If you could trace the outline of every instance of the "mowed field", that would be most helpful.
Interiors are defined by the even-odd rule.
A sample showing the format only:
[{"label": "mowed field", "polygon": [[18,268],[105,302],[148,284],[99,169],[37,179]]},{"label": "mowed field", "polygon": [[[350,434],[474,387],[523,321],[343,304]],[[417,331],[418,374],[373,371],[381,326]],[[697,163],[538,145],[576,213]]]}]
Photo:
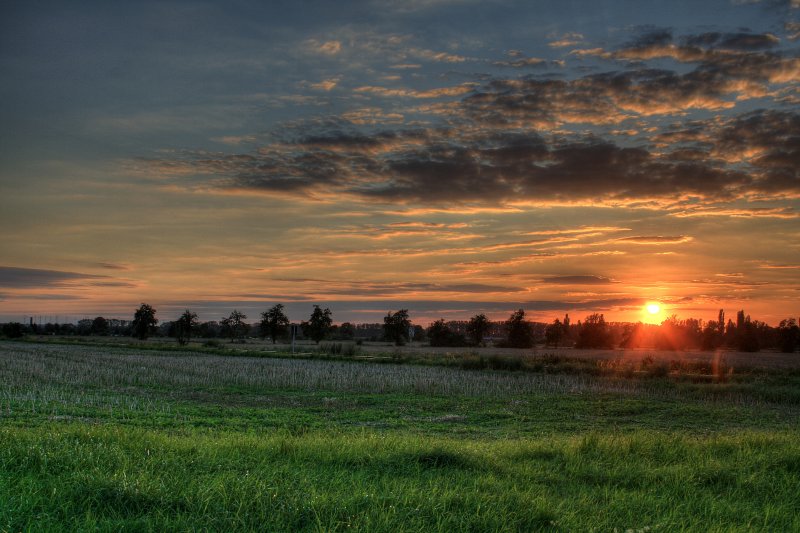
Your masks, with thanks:
[{"label": "mowed field", "polygon": [[[528,349],[489,347],[472,348],[468,347],[432,347],[423,343],[412,343],[400,347],[384,342],[366,342],[357,347],[357,352],[364,356],[383,356],[389,358],[393,355],[408,356],[462,356],[468,354],[481,355],[485,357],[500,356],[527,357],[555,356],[578,359],[639,361],[644,358],[651,358],[657,361],[670,361],[677,360],[695,363],[704,362],[722,361],[729,367],[800,370],[800,355],[768,351],[749,353],[726,350],[714,351],[687,350],[683,351],[644,349],[577,349],[569,347],[539,347]],[[274,350],[281,353],[291,353],[291,344],[272,344],[268,341],[251,339],[239,349],[262,350]],[[318,351],[319,347],[310,341],[296,343],[296,353],[312,353]],[[339,344],[347,346],[354,343],[345,341]],[[333,344],[332,342],[322,342],[322,346]]]},{"label": "mowed field", "polygon": [[[657,362],[714,363],[715,361],[733,369],[800,370],[800,354],[769,351],[751,353],[728,350],[709,351],[689,350],[621,349],[578,349],[570,347],[544,347],[540,345],[529,349],[503,348],[491,346],[481,347],[432,347],[426,343],[412,342],[400,347],[388,342],[366,341],[358,344],[353,341],[323,341],[317,344],[309,340],[296,341],[293,353],[298,357],[329,353],[331,347],[338,346],[349,359],[426,361],[433,364],[438,364],[449,358],[489,357],[530,358],[558,357],[579,360],[600,361],[637,362],[643,359],[652,359]],[[246,355],[251,352],[257,352],[262,355],[287,356],[292,355],[292,345],[285,342],[272,343],[268,340],[250,337],[242,344],[235,344],[226,339],[192,339],[188,349],[195,348],[202,351],[209,341],[226,351],[238,352]],[[140,346],[149,349],[162,347],[166,350],[172,350],[176,344],[173,338],[159,337],[141,341],[127,337],[65,336],[61,337],[39,336],[31,339],[46,342],[58,342],[108,346]]]},{"label": "mowed field", "polygon": [[[354,354],[355,360],[275,356],[130,347],[0,342],[0,531],[581,531],[800,531],[800,373],[797,354],[722,354],[725,372],[704,376],[708,361],[677,363],[685,354],[636,354],[636,361],[588,353],[578,365],[568,353],[419,353],[420,364],[412,364],[388,350]],[[528,357],[528,365],[512,371],[449,363],[485,357]]]}]

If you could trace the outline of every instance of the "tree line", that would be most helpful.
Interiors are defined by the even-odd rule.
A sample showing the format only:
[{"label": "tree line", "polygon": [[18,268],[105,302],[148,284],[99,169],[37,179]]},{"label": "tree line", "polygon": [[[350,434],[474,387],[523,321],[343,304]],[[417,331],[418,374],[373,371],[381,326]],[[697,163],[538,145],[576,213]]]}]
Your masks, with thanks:
[{"label": "tree line", "polygon": [[[426,328],[412,323],[407,309],[389,311],[381,324],[355,324],[347,322],[334,326],[331,309],[314,305],[309,318],[296,326],[295,335],[300,339],[310,339],[318,343],[324,340],[378,340],[391,342],[399,346],[411,341],[426,342],[433,347],[480,347],[489,344],[500,347],[531,348],[537,345],[600,349],[623,348],[653,348],[663,350],[699,349],[704,350],[730,349],[753,352],[763,349],[776,349],[790,354],[800,348],[800,328],[795,318],[784,319],[776,328],[752,319],[741,310],[737,313],[736,321],[726,320],[724,310],[720,310],[716,320],[680,319],[673,315],[658,325],[639,323],[608,323],[602,314],[591,314],[573,324],[568,314],[548,324],[526,320],[524,309],[515,310],[506,321],[491,321],[483,314],[478,314],[465,321],[436,320]],[[255,336],[276,342],[288,340],[292,325],[282,304],[276,304],[260,314],[260,322],[249,324],[247,315],[236,309],[218,321],[199,322],[197,313],[187,309],[176,320],[159,323],[155,308],[143,302],[135,311],[130,321],[100,317],[82,320],[75,324],[25,324],[14,322],[1,325],[3,336],[12,338],[27,334],[131,336],[143,340],[153,336],[173,337],[180,345],[186,345],[194,338],[225,338],[233,342],[245,342],[246,338]]]}]

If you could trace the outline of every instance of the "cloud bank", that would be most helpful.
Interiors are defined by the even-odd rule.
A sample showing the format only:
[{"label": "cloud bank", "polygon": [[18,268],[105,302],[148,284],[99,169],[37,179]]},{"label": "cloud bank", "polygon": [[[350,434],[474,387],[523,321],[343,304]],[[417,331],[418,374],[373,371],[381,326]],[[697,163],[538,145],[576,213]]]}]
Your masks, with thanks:
[{"label": "cloud bank", "polygon": [[[672,207],[693,202],[706,204],[797,198],[800,191],[800,114],[780,104],[796,90],[800,75],[800,59],[779,47],[780,39],[771,33],[711,32],[675,37],[669,29],[652,29],[615,49],[593,48],[573,49],[568,55],[578,61],[591,57],[616,68],[573,78],[490,75],[454,86],[420,90],[363,85],[354,88],[352,94],[360,97],[437,100],[435,104],[392,112],[374,107],[367,122],[351,114],[297,122],[283,129],[252,153],[186,151],[171,159],[147,159],[151,173],[180,178],[180,186],[224,193],[255,193],[321,200],[346,197],[356,201],[436,206],[459,205],[583,205]],[[428,125],[405,125],[403,115],[411,113],[428,114]],[[751,100],[764,105],[745,111],[742,103]],[[511,60],[524,59],[519,51],[510,52]],[[664,68],[663,60],[675,61],[675,68]],[[564,38],[576,40],[581,36],[568,33]]]}]

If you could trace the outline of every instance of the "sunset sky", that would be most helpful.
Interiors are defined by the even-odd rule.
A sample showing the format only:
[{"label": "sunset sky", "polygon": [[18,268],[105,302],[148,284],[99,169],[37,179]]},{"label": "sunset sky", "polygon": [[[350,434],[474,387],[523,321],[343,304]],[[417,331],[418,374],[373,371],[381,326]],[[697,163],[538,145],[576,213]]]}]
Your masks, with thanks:
[{"label": "sunset sky", "polygon": [[[280,301],[294,321],[308,318],[313,304],[331,307],[335,321],[379,322],[388,310],[408,307],[413,321],[426,325],[435,318],[466,319],[479,312],[500,320],[522,306],[530,318],[549,322],[567,312],[576,320],[597,311],[611,320],[662,320],[664,315],[713,319],[721,307],[731,315],[740,309],[773,325],[800,312],[800,1],[689,1],[365,0],[361,1],[91,2],[4,2],[0,16],[0,322],[42,315],[63,321],[101,315],[129,319],[142,301],[154,305],[161,320],[172,320],[188,307],[204,320],[218,320],[237,307],[256,322],[260,312]],[[649,315],[644,305],[657,300],[662,315]]]}]

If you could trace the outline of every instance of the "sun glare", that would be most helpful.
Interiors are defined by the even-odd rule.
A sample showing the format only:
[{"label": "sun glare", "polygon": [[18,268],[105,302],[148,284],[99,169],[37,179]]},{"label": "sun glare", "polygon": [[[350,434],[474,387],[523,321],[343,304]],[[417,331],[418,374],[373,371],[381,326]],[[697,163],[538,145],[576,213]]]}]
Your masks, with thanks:
[{"label": "sun glare", "polygon": [[649,314],[654,315],[658,314],[661,310],[660,304],[656,303],[650,303],[646,305],[646,309]]}]

